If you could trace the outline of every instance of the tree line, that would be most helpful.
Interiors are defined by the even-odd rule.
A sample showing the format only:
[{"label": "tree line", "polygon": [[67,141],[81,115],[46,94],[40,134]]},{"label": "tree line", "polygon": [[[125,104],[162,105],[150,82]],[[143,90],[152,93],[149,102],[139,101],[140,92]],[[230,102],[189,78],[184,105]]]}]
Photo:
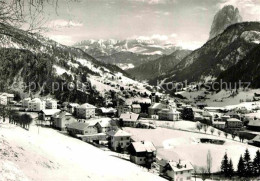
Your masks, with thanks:
[{"label": "tree line", "polygon": [[250,152],[246,148],[244,155],[241,155],[237,166],[237,170],[235,173],[233,166],[232,160],[227,158],[229,157],[228,156],[226,152],[221,163],[221,172],[225,177],[229,177],[232,178],[233,176],[244,177],[259,177],[260,175],[260,151],[258,150],[253,160],[251,160]]}]

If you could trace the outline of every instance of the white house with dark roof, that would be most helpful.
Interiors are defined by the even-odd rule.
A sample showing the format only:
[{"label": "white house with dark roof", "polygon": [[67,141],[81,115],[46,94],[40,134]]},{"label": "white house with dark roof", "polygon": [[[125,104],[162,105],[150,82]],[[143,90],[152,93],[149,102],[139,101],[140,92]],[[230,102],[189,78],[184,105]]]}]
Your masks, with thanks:
[{"label": "white house with dark roof", "polygon": [[136,127],[137,123],[138,123],[139,115],[140,114],[130,113],[125,113],[121,114],[120,118],[120,122],[121,120],[123,124],[121,124],[125,127]]},{"label": "white house with dark roof", "polygon": [[164,166],[163,167],[165,168],[159,169],[164,173],[161,173],[161,174],[166,176],[170,178],[171,178],[172,181],[187,181],[191,180],[192,176],[192,173],[194,169],[192,165],[189,161],[179,160],[178,162],[174,161],[170,161]]},{"label": "white house with dark roof", "polygon": [[115,151],[117,151],[126,150],[127,148],[130,144],[130,142],[131,134],[122,130],[115,130],[117,131],[112,130],[112,131],[107,132],[107,134],[109,138],[109,146]]},{"label": "white house with dark roof", "polygon": [[95,117],[95,111],[96,107],[90,104],[86,103],[84,104],[83,104],[77,107],[75,107],[76,115],[79,118],[88,119],[86,118],[91,118]]}]

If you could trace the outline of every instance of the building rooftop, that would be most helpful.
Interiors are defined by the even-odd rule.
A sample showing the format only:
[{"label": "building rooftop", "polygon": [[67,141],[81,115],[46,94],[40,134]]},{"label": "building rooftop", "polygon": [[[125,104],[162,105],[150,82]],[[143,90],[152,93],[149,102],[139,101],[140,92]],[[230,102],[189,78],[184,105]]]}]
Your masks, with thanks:
[{"label": "building rooftop", "polygon": [[67,126],[68,127],[66,128],[79,130],[84,131],[88,126],[89,128],[89,124],[87,123],[79,122],[75,122],[70,124]]},{"label": "building rooftop", "polygon": [[42,110],[41,112],[46,115],[49,116],[51,116],[60,112],[62,111],[59,109],[44,109],[46,110]]},{"label": "building rooftop", "polygon": [[90,108],[95,109],[96,107],[88,103],[86,103],[81,105],[77,108],[87,108],[85,109]]},{"label": "building rooftop", "polygon": [[111,136],[117,137],[124,136],[131,136],[131,134],[125,131],[121,130],[113,131],[114,130],[110,131],[107,133],[107,134]]},{"label": "building rooftop", "polygon": [[166,105],[162,103],[155,103],[148,108],[153,109],[162,109],[167,108],[167,105]]},{"label": "building rooftop", "polygon": [[248,124],[248,126],[260,127],[260,120],[258,119],[254,119],[256,120],[250,120]]},{"label": "building rooftop", "polygon": [[227,119],[227,122],[241,122],[241,120],[234,118],[231,118]]},{"label": "building rooftop", "polygon": [[132,104],[132,108],[141,108],[140,104]]},{"label": "building rooftop", "polygon": [[168,163],[174,172],[177,172],[189,170],[193,170],[193,168],[192,164],[188,161],[183,161],[183,160],[178,162],[172,161],[171,161]]},{"label": "building rooftop", "polygon": [[132,143],[133,147],[134,148],[136,152],[152,152],[156,151],[156,149],[153,143],[149,141],[142,141],[140,142],[134,142]]}]

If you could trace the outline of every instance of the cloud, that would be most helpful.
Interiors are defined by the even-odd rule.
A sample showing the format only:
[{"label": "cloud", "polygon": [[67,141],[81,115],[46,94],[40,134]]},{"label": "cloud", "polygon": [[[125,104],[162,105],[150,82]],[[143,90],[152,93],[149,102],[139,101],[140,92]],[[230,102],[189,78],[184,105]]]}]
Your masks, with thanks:
[{"label": "cloud", "polygon": [[48,27],[53,28],[65,28],[78,27],[82,27],[83,25],[82,23],[70,20],[58,19],[57,20],[53,20],[48,23],[47,24]]},{"label": "cloud", "polygon": [[199,48],[206,42],[196,41],[190,41],[186,42],[188,41],[182,41],[180,40],[176,42],[176,45],[182,47],[183,49],[194,50]]},{"label": "cloud", "polygon": [[222,8],[227,5],[233,5],[233,6],[238,8],[242,17],[244,21],[259,21],[260,19],[260,1],[258,0],[221,0],[221,2],[217,4],[218,8]]}]

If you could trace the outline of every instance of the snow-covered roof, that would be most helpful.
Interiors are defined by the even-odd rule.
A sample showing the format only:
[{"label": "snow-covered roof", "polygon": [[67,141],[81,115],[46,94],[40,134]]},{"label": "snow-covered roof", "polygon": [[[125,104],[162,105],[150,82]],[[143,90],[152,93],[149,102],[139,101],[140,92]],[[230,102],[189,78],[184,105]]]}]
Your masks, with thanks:
[{"label": "snow-covered roof", "polygon": [[174,172],[186,171],[187,170],[193,170],[193,168],[192,164],[188,161],[185,161],[183,160],[178,162],[172,161],[171,161],[168,163]]},{"label": "snow-covered roof", "polygon": [[117,112],[117,110],[111,107],[109,108],[102,107],[99,109],[103,112],[101,113],[113,113]]},{"label": "snow-covered roof", "polygon": [[248,126],[251,126],[260,127],[260,120],[258,119],[254,120],[250,120],[248,124]]},{"label": "snow-covered roof", "polygon": [[77,103],[70,103],[69,102],[68,107],[76,107],[80,105]]},{"label": "snow-covered roof", "polygon": [[141,108],[140,104],[132,104],[132,108]]},{"label": "snow-covered roof", "polygon": [[258,135],[251,140],[255,142],[260,142],[260,135]]},{"label": "snow-covered roof", "polygon": [[165,104],[159,103],[155,103],[148,108],[153,109],[163,109],[167,107]]},{"label": "snow-covered roof", "polygon": [[138,120],[139,116],[139,114],[131,113],[123,113],[120,115],[120,119],[122,119],[124,121],[132,121],[136,122]]},{"label": "snow-covered roof", "polygon": [[131,136],[131,134],[125,131],[121,130],[117,130],[117,131],[112,130],[107,133],[107,134],[114,137],[127,136]]},{"label": "snow-covered roof", "polygon": [[90,108],[95,109],[96,107],[88,103],[86,103],[81,105],[77,108],[86,108],[86,109]]},{"label": "snow-covered roof", "polygon": [[89,123],[79,122],[75,122],[70,124],[67,126],[67,128],[72,129],[80,130],[83,131],[88,127],[93,126]]},{"label": "snow-covered roof", "polygon": [[180,114],[180,112],[175,109],[163,109],[157,113],[161,113],[174,114]]},{"label": "snow-covered roof", "polygon": [[60,112],[62,110],[58,109],[47,109],[40,111],[47,116],[51,116],[55,114]]},{"label": "snow-covered roof", "polygon": [[0,94],[1,96],[5,96],[9,98],[14,98],[14,94],[4,93],[6,92]]},{"label": "snow-covered roof", "polygon": [[227,122],[241,122],[241,120],[234,118],[229,118],[231,119],[227,119]]},{"label": "snow-covered roof", "polygon": [[99,122],[98,120],[98,124],[102,127],[105,128],[106,127],[110,127],[111,125],[111,119],[109,118],[102,118]]},{"label": "snow-covered roof", "polygon": [[132,143],[133,147],[134,148],[136,152],[151,152],[156,151],[156,149],[153,143],[149,141],[142,141],[140,142],[134,142]]}]

